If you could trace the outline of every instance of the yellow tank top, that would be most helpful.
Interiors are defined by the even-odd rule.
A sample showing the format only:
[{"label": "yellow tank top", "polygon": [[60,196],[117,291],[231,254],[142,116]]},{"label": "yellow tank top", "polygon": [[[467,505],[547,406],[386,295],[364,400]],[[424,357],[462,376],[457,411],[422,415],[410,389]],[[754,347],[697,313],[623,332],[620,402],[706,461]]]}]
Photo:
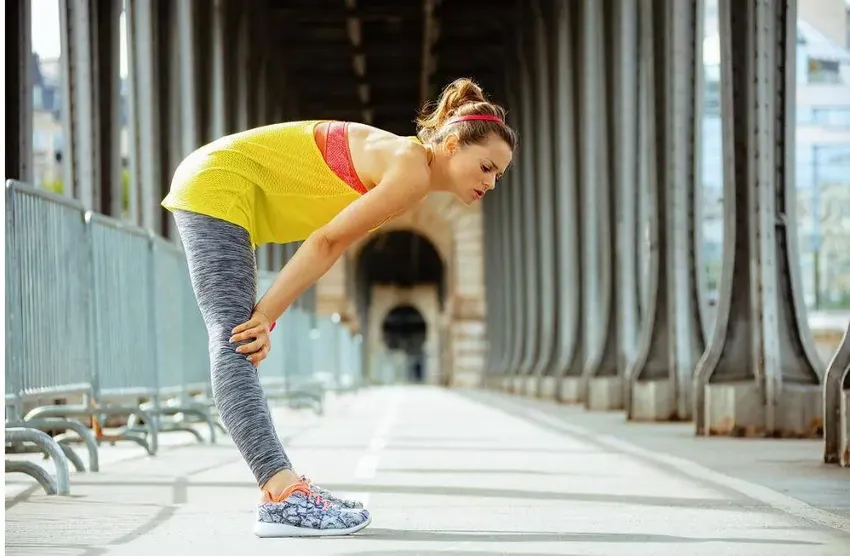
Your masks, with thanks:
[{"label": "yellow tank top", "polygon": [[254,245],[300,241],[325,224],[361,195],[337,175],[326,163],[314,137],[314,128],[320,121],[302,121],[268,125],[226,136],[204,146],[187,157],[176,169],[169,192],[161,204],[167,210],[182,210],[208,215],[241,226],[247,230]]}]

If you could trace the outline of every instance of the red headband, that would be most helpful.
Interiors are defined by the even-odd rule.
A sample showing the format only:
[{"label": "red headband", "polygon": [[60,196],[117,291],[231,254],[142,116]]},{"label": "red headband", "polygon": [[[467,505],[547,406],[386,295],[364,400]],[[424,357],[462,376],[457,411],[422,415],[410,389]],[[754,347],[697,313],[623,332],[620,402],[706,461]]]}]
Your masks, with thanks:
[{"label": "red headband", "polygon": [[504,124],[503,120],[495,116],[487,115],[466,115],[455,117],[448,121],[446,125],[448,125],[459,122],[471,120],[477,120],[492,121]]}]

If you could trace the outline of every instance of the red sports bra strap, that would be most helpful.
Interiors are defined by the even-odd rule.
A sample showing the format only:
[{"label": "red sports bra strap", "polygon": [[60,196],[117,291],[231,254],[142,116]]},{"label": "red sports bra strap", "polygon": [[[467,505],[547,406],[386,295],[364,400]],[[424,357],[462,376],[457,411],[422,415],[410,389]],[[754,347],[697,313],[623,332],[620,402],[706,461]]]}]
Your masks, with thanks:
[{"label": "red sports bra strap", "polygon": [[321,123],[317,126],[315,135],[317,143],[325,161],[333,172],[352,188],[362,194],[367,192],[354,168],[348,143],[348,122],[333,122]]}]

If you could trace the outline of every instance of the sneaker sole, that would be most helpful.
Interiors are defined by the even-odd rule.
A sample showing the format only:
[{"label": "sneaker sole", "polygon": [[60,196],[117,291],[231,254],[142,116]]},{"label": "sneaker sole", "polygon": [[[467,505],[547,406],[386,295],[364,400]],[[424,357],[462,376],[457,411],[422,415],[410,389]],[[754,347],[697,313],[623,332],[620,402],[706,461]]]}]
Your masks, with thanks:
[{"label": "sneaker sole", "polygon": [[301,537],[342,536],[355,533],[365,528],[371,523],[372,518],[370,514],[367,520],[360,524],[346,529],[314,529],[278,523],[256,522],[254,528],[254,534],[261,538]]}]

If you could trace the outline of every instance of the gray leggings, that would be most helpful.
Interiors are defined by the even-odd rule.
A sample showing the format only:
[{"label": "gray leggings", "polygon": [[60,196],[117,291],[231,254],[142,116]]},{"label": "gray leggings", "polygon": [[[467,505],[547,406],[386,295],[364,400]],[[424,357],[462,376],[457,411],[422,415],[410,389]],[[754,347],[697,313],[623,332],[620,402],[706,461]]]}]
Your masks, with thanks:
[{"label": "gray leggings", "polygon": [[268,406],[263,394],[256,369],[245,355],[235,351],[239,343],[229,343],[233,328],[249,319],[256,301],[257,278],[254,254],[248,233],[245,229],[222,220],[190,212],[174,211],[174,216],[186,254],[193,289],[209,334],[209,349],[213,395],[223,422],[261,488],[277,472],[292,467],[277,436]]}]

